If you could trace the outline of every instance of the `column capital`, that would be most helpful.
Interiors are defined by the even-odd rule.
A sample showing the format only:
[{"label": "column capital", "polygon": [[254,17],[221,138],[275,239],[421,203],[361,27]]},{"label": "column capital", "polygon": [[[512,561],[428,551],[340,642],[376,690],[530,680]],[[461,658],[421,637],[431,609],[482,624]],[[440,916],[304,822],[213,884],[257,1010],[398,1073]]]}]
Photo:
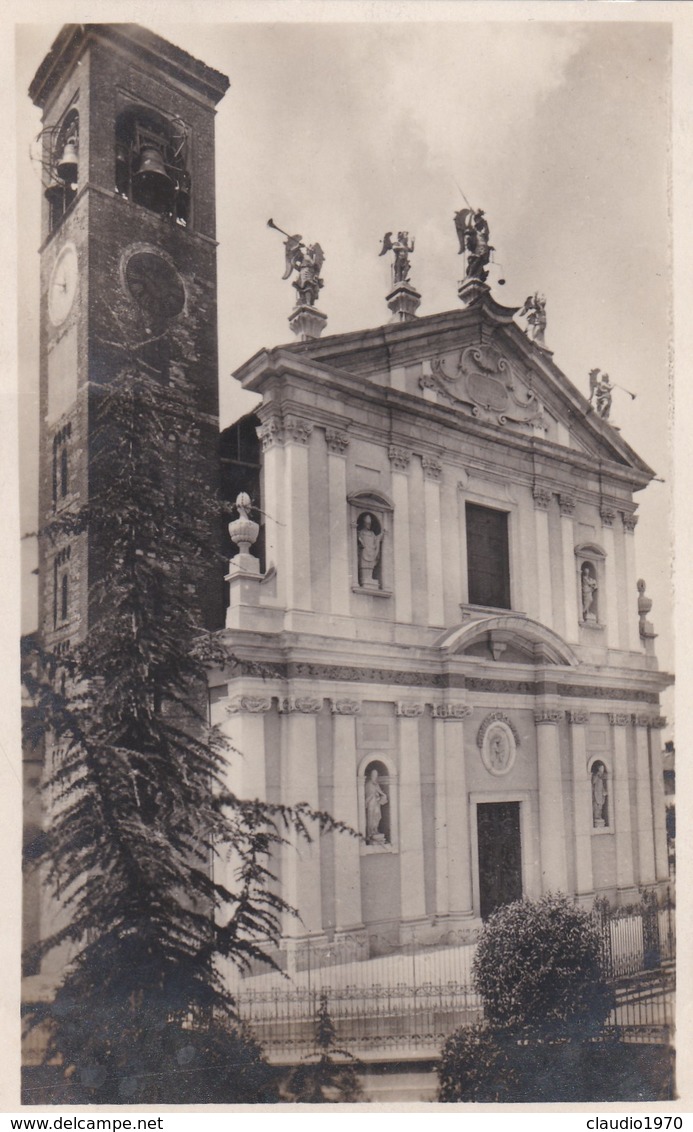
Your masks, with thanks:
[{"label": "column capital", "polygon": [[328,451],[332,454],[343,456],[346,452],[350,441],[346,431],[334,428],[325,428],[325,435]]},{"label": "column capital", "polygon": [[285,440],[291,440],[299,444],[306,445],[308,442],[313,429],[313,424],[301,417],[291,415],[284,418]]},{"label": "column capital", "polygon": [[624,531],[629,534],[633,534],[638,521],[638,516],[633,513],[622,512],[622,519]]},{"label": "column capital", "polygon": [[572,494],[560,493],[559,496],[559,505],[561,516],[566,517],[572,517],[574,514],[576,506],[576,499]]},{"label": "column capital", "polygon": [[267,712],[271,710],[272,700],[271,696],[260,697],[256,697],[240,695],[230,700],[226,706],[226,711],[228,715],[236,714],[241,712],[256,713]]},{"label": "column capital", "polygon": [[287,714],[297,712],[308,714],[318,714],[322,708],[322,699],[310,697],[301,697],[289,696],[279,700],[279,711],[283,714]]},{"label": "column capital", "polygon": [[605,528],[613,528],[616,512],[615,508],[606,504],[602,504],[600,507],[600,516],[602,524]]},{"label": "column capital", "polygon": [[562,710],[548,709],[535,710],[534,715],[535,724],[558,724],[564,719],[564,713]]},{"label": "column capital", "polygon": [[395,709],[397,717],[413,718],[422,716],[424,712],[424,703],[412,703],[404,701],[398,701],[395,705]]},{"label": "column capital", "polygon": [[619,713],[612,712],[608,713],[609,723],[613,726],[628,726],[632,721],[633,717],[631,713]]},{"label": "column capital", "polygon": [[257,436],[261,442],[263,451],[267,451],[272,447],[283,444],[284,436],[281,417],[276,414],[267,417],[256,429]]},{"label": "column capital", "polygon": [[543,511],[548,511],[552,500],[552,492],[547,488],[539,486],[534,486],[533,491],[534,508]]},{"label": "column capital", "polygon": [[424,477],[434,481],[440,481],[442,473],[442,463],[435,457],[422,455],[421,459]]},{"label": "column capital", "polygon": [[574,725],[583,725],[589,723],[589,712],[581,710],[573,710],[571,709],[566,711],[566,715],[568,722]]},{"label": "column capital", "polygon": [[355,716],[361,712],[361,702],[347,699],[341,700],[329,699],[332,714],[347,716]]},{"label": "column capital", "polygon": [[388,455],[391,463],[394,470],[405,472],[408,471],[412,454],[411,450],[405,448],[400,446],[390,445],[388,451]]},{"label": "column capital", "polygon": [[437,704],[431,705],[433,717],[439,719],[460,721],[469,717],[472,713],[472,708],[460,703],[451,703]]}]

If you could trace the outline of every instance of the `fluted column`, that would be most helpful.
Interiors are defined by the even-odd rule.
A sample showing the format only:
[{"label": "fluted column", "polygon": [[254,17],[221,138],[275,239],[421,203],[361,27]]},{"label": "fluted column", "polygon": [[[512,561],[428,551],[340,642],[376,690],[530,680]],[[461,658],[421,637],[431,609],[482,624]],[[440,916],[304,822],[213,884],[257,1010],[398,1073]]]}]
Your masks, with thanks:
[{"label": "fluted column", "polygon": [[[359,828],[358,802],[357,791],[360,785],[357,781],[356,768],[356,716],[360,710],[360,705],[357,701],[345,700],[332,700],[334,769],[333,774],[334,790],[333,817],[345,823],[355,830]],[[335,913],[336,929],[345,931],[362,926],[362,908],[359,840],[345,833],[336,833],[334,837],[335,855]]]},{"label": "fluted column", "polygon": [[651,716],[637,716],[635,720],[636,756],[636,801],[638,824],[637,834],[639,862],[638,879],[640,884],[652,884],[656,879],[654,815],[648,735],[648,728],[651,722]]},{"label": "fluted column", "polygon": [[401,916],[403,920],[419,918],[425,915],[425,899],[419,734],[418,717],[423,715],[423,704],[397,703],[396,710],[399,720],[399,749],[400,753],[399,784],[400,811],[399,818],[399,840],[401,891]]},{"label": "fluted column", "polygon": [[575,501],[572,496],[561,494],[559,498],[559,502],[561,517],[561,534],[563,563],[566,640],[575,644],[578,640],[578,620],[577,583],[573,516],[575,508]]},{"label": "fluted column", "polygon": [[593,876],[591,839],[593,826],[591,781],[588,770],[585,726],[589,720],[589,713],[582,711],[569,711],[567,715],[570,727],[572,753],[576,875],[576,890],[579,895],[592,892],[594,887]]},{"label": "fluted column", "polygon": [[409,499],[408,471],[412,452],[397,446],[390,446],[389,453],[392,469],[392,491],[394,507],[393,526],[393,546],[395,582],[394,586],[396,621],[403,623],[412,623],[411,547],[410,542]]},{"label": "fluted column", "polygon": [[286,604],[288,609],[312,610],[310,536],[309,479],[308,445],[313,425],[299,417],[285,417],[284,422],[285,448],[285,467],[284,506],[287,573],[286,586]]},{"label": "fluted column", "polygon": [[441,627],[445,624],[443,586],[443,547],[441,523],[440,484],[442,465],[436,458],[424,455],[421,459],[424,477],[424,507],[425,511],[427,591],[428,605],[428,625]]},{"label": "fluted column", "polygon": [[630,714],[609,713],[609,720],[613,728],[614,748],[614,819],[616,839],[616,851],[617,885],[621,890],[634,887],[634,873],[632,843],[632,829],[627,749],[627,727],[631,719]]},{"label": "fluted column", "polygon": [[567,891],[567,869],[565,839],[565,828],[558,724],[563,719],[563,711],[542,709],[535,712],[538,759],[539,803],[542,891]]},{"label": "fluted column", "polygon": [[[288,697],[279,703],[282,714],[282,797],[287,806],[305,802],[315,809],[319,809],[316,716],[322,706],[321,700],[308,697]],[[289,904],[298,909],[301,921],[289,915],[285,916],[284,933],[289,937],[322,930],[320,847],[320,837],[317,826],[310,825],[311,843],[292,832],[287,835],[288,844],[284,846],[282,872],[282,894]]]},{"label": "fluted column", "polygon": [[349,546],[349,534],[346,480],[346,456],[349,440],[345,431],[328,427],[325,432],[328,455],[329,544],[330,548],[330,606],[332,613],[348,615],[350,609]]},{"label": "fluted column", "polygon": [[550,491],[543,488],[535,487],[533,494],[534,502],[536,555],[537,561],[536,588],[538,592],[539,607],[537,612],[539,621],[545,625],[552,626],[553,619],[552,587],[550,566],[551,558],[549,536],[549,522],[548,511],[551,503],[552,495]]},{"label": "fluted column", "polygon": [[472,914],[472,885],[469,834],[469,810],[467,792],[463,720],[471,714],[471,709],[458,702],[433,706],[435,743],[436,807],[436,907],[439,914]]},{"label": "fluted column", "polygon": [[652,785],[656,874],[657,880],[668,880],[668,856],[666,830],[666,803],[664,791],[663,770],[660,736],[660,729],[667,725],[664,717],[654,716],[650,723],[649,735],[650,753],[652,768]]}]

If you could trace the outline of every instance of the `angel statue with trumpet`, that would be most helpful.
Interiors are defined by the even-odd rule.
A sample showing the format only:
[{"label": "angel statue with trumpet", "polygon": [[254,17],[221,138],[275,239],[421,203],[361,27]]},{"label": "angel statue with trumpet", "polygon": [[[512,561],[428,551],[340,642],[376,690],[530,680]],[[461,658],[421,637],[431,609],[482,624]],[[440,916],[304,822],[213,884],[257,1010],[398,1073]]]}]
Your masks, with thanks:
[{"label": "angel statue with trumpet", "polygon": [[316,306],[318,295],[325,283],[319,275],[326,257],[319,243],[306,246],[300,234],[291,235],[280,228],[270,219],[266,224],[287,237],[284,243],[285,251],[285,271],[282,278],[287,280],[295,270],[298,277],[291,282],[297,291],[297,306]]}]

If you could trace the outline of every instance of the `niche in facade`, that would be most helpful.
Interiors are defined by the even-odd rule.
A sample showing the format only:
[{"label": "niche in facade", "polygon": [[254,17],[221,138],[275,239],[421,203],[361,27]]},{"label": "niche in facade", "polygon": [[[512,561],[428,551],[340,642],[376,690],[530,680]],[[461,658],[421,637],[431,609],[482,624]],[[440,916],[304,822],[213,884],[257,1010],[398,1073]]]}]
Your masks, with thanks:
[{"label": "niche in facade", "polygon": [[188,130],[180,119],[169,120],[161,114],[148,108],[138,106],[126,109],[117,117],[115,131],[115,191],[120,195],[183,226],[188,226],[190,219],[191,195],[191,180],[188,166],[189,156],[189,141]]},{"label": "niche in facade", "polygon": [[384,848],[392,844],[392,813],[390,783],[390,777],[386,766],[381,760],[371,760],[366,765],[363,779],[364,833],[368,845]]},{"label": "niche in facade", "polygon": [[362,492],[349,496],[348,500],[350,513],[352,575],[354,591],[381,596],[389,596],[391,592],[392,562],[391,527],[392,504],[386,497],[374,492]]},{"label": "niche in facade", "polygon": [[576,547],[579,621],[582,626],[590,628],[602,628],[605,622],[604,598],[605,566],[605,554],[602,548],[592,543]]},{"label": "niche in facade", "polygon": [[605,764],[600,760],[595,760],[591,766],[590,771],[592,806],[592,826],[596,830],[609,828],[609,804],[608,773]]}]

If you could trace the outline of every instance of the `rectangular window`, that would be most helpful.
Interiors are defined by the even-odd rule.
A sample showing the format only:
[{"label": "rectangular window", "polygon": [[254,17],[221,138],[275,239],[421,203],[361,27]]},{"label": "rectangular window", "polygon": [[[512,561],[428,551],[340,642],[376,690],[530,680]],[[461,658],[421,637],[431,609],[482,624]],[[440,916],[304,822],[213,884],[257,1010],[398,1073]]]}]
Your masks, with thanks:
[{"label": "rectangular window", "polygon": [[510,609],[510,582],[508,536],[508,516],[506,512],[467,503],[466,510],[468,585],[470,604]]}]

